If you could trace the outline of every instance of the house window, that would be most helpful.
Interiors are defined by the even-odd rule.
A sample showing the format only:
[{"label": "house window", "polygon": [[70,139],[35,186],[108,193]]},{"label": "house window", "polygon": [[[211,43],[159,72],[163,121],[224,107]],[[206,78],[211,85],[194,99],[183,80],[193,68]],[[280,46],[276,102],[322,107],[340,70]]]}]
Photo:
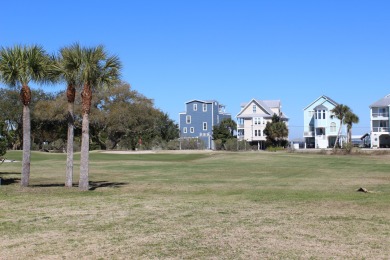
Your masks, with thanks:
[{"label": "house window", "polygon": [[192,116],[188,115],[186,117],[186,122],[187,124],[191,124],[191,117]]},{"label": "house window", "polygon": [[380,127],[388,127],[388,122],[386,121],[379,121]]},{"label": "house window", "polygon": [[321,110],[317,110],[317,113],[318,119],[321,119]]},{"label": "house window", "polygon": [[260,125],[261,123],[261,118],[257,117],[255,117],[254,120],[254,124],[256,125]]},{"label": "house window", "polygon": [[256,113],[257,106],[255,105],[253,105],[253,113]]},{"label": "house window", "polygon": [[193,104],[193,111],[197,111],[197,104]]},{"label": "house window", "polygon": [[203,122],[203,130],[207,130],[207,122]]},{"label": "house window", "polygon": [[332,122],[330,125],[330,132],[336,132],[336,123]]},{"label": "house window", "polygon": [[206,112],[207,110],[207,104],[203,104],[202,106],[203,108],[203,112]]},{"label": "house window", "polygon": [[187,133],[187,127],[183,127],[183,133]]},{"label": "house window", "polygon": [[258,136],[258,130],[255,130],[254,133],[255,136]]},{"label": "house window", "polygon": [[325,110],[323,110],[323,119],[327,118],[325,116]]},{"label": "house window", "polygon": [[194,127],[190,127],[190,133],[194,133]]}]

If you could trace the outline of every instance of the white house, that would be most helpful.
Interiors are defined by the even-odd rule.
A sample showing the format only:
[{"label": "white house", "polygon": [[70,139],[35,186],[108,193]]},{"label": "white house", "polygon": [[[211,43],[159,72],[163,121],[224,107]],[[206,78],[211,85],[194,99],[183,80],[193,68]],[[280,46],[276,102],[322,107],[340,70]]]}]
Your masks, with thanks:
[{"label": "white house", "polygon": [[236,115],[237,121],[237,136],[238,140],[244,140],[248,142],[252,145],[257,145],[259,150],[265,147],[266,136],[263,132],[266,126],[267,122],[272,122],[272,118],[274,114],[278,115],[284,122],[288,123],[288,118],[282,113],[281,108],[281,104],[280,100],[262,100],[252,99],[250,102],[241,104],[241,111]]},{"label": "white house", "polygon": [[371,148],[390,148],[389,114],[390,100],[390,94],[377,101],[370,105],[371,130]]},{"label": "white house", "polygon": [[[327,96],[323,95],[318,98],[304,108],[304,131],[303,136],[305,140],[305,148],[318,148],[320,149],[333,147],[340,127],[340,122],[331,111],[331,110],[339,104]],[[345,126],[344,128],[342,124],[342,130],[340,134],[340,146],[344,140],[345,141],[346,137],[345,132],[346,134]]]}]

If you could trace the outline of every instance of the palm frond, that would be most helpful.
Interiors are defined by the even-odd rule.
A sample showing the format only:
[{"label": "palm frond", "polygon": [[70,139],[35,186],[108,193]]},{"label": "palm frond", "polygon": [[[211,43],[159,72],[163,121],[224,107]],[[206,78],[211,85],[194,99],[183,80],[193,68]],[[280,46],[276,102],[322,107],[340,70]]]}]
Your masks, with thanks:
[{"label": "palm frond", "polygon": [[36,45],[28,46],[16,45],[11,48],[2,48],[0,51],[0,62],[1,80],[6,84],[11,86],[22,85],[28,85],[31,80],[37,83],[46,83],[52,80],[48,76],[50,68],[51,60],[49,56],[43,48],[43,47]]}]

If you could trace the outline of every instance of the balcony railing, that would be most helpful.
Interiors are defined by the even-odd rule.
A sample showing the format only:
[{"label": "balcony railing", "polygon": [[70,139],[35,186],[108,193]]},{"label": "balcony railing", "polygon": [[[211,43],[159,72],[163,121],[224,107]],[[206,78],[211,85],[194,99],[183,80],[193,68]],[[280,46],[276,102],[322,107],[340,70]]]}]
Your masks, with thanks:
[{"label": "balcony railing", "polygon": [[385,113],[372,113],[372,118],[375,118],[382,117],[380,118],[387,117],[385,118],[389,117],[389,113],[387,112],[383,112]]},{"label": "balcony railing", "polygon": [[304,136],[307,137],[313,137],[314,136],[314,132],[312,131],[304,131]]},{"label": "balcony railing", "polygon": [[372,131],[375,132],[389,132],[389,127],[373,127]]},{"label": "balcony railing", "polygon": [[316,138],[318,140],[326,140],[326,136],[324,135],[317,135]]}]

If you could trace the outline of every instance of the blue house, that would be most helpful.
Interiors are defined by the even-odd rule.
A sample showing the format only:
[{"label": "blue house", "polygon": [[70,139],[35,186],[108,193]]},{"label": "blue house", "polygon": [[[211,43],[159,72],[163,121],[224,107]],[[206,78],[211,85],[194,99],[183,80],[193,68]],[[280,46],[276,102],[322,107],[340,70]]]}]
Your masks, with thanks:
[{"label": "blue house", "polygon": [[214,145],[212,139],[212,134],[213,126],[218,125],[222,120],[227,118],[231,119],[231,114],[225,112],[225,106],[221,104],[215,100],[209,100],[205,101],[199,100],[193,100],[186,102],[186,112],[180,113],[179,117],[180,139],[189,139],[193,138],[199,141],[200,146],[206,149],[214,149]]},{"label": "blue house", "polygon": [[[340,125],[340,120],[336,118],[334,114],[331,110],[339,104],[327,96],[323,95],[315,100],[304,109],[304,132],[303,136],[305,140],[305,148],[329,148],[333,147],[337,137]],[[344,142],[346,138],[345,131],[345,127],[342,126],[342,132],[340,133],[339,142],[340,146]]]}]

